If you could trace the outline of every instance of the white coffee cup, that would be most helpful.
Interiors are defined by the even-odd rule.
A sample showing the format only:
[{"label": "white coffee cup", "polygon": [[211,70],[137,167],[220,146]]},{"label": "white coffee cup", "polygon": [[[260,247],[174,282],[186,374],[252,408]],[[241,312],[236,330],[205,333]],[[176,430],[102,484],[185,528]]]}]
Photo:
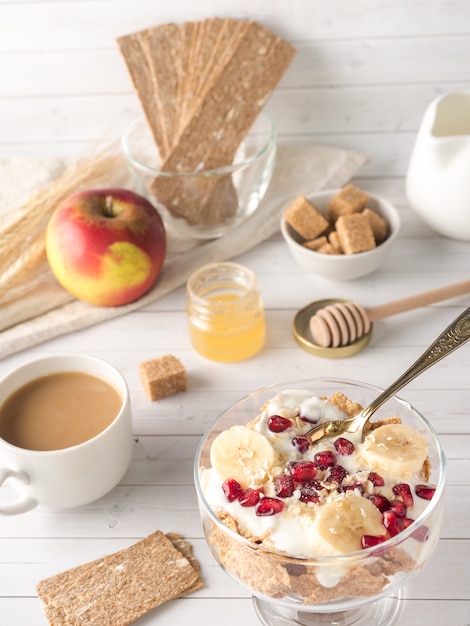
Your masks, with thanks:
[{"label": "white coffee cup", "polygon": [[0,487],[7,479],[18,495],[17,499],[0,505],[0,515],[11,515],[25,512],[39,505],[57,508],[76,507],[93,501],[103,496],[116,486],[127,470],[131,460],[133,445],[132,423],[129,393],[125,379],[115,367],[104,361],[87,355],[66,354],[49,356],[26,363],[7,374],[0,382],[0,406],[17,389],[39,377],[60,372],[82,372],[103,380],[116,389],[122,398],[122,405],[116,417],[104,430],[85,442],[58,450],[34,450],[18,447],[0,438]]}]

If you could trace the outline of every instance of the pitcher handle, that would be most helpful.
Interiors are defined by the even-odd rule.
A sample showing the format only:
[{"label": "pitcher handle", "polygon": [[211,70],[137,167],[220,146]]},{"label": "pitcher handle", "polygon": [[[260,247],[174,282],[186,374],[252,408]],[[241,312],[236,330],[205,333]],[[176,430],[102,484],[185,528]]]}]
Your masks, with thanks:
[{"label": "pitcher handle", "polygon": [[[20,497],[13,502],[8,504],[0,505],[0,515],[14,515],[26,512],[36,507],[39,502],[28,496],[25,495]],[[10,478],[14,478],[19,480],[26,484],[29,484],[29,477],[24,472],[13,470],[9,468],[0,468],[0,488],[6,480]]]}]

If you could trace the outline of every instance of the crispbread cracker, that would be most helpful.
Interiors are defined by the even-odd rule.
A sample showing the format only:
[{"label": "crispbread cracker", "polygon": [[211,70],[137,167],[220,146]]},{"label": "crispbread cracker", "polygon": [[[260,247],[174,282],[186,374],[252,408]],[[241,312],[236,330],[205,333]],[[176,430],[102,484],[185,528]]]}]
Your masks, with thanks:
[{"label": "crispbread cracker", "polygon": [[[173,148],[163,163],[161,169],[170,172],[193,172],[199,169],[209,170],[230,164],[237,149],[295,54],[295,48],[256,22],[250,22],[237,47],[185,127]],[[194,188],[188,193],[184,187],[187,181],[178,178],[161,176],[155,179],[152,185],[152,190],[156,197],[171,213],[184,217],[192,223],[214,223],[209,208],[213,206],[220,210],[220,202],[210,202],[219,179],[212,177],[199,177],[198,188]]]},{"label": "crispbread cracker", "polygon": [[38,595],[46,606],[45,612],[52,626],[126,626],[154,608],[169,600],[200,588],[203,584],[198,571],[175,545],[176,538],[168,538],[161,531],[157,531],[146,538],[123,550],[40,581],[37,586]]},{"label": "crispbread cracker", "polygon": [[[191,122],[185,129],[177,144],[162,166],[164,171],[194,171],[201,162],[205,170],[230,164],[237,148],[293,57],[295,50],[286,42],[255,22],[251,22],[239,44],[204,99],[203,104],[191,118]],[[224,131],[215,143],[214,134],[221,130]]]},{"label": "crispbread cracker", "polygon": [[219,43],[226,29],[225,23],[229,21],[221,18],[204,19],[200,29],[197,53],[192,70],[194,85],[194,102],[196,102],[202,90],[207,83],[207,77],[210,76],[217,56]]},{"label": "crispbread cracker", "polygon": [[186,116],[192,100],[192,65],[194,57],[194,48],[199,27],[199,22],[186,22],[182,25],[183,33],[183,53],[179,70],[181,73],[181,89],[179,93],[177,112],[177,132],[179,137],[185,125]]},{"label": "crispbread cracker", "polygon": [[142,42],[147,35],[144,31],[143,31],[119,38],[117,41],[122,55],[125,61],[132,81],[142,106],[145,115],[156,144],[160,151],[160,155],[163,159],[165,142],[163,132],[162,122],[156,99],[154,97],[154,85],[143,46]]},{"label": "crispbread cracker", "polygon": [[180,27],[171,23],[162,25],[159,29],[147,29],[144,36],[144,49],[154,85],[154,92],[150,95],[157,101],[161,117],[161,123],[164,138],[159,146],[161,157],[165,157],[173,143],[176,131],[176,125],[175,112],[177,103],[178,81],[182,78],[177,71],[177,60],[182,44]]},{"label": "crispbread cracker", "polygon": [[62,609],[58,608],[51,607],[46,605],[44,609],[46,616],[51,626],[70,626],[70,622],[68,622],[65,613]]},{"label": "crispbread cracker", "polygon": [[[150,187],[157,200],[171,215],[197,225],[214,225],[226,222],[235,216],[239,205],[238,195],[230,171],[222,175],[205,175],[208,170],[214,170],[231,165],[235,155],[264,105],[290,63],[297,50],[258,22],[231,18],[210,18],[195,22],[185,22],[179,25],[165,24],[119,38],[118,42],[143,108],[162,161],[158,167],[164,174],[157,175]],[[204,175],[196,175],[203,169]]]},{"label": "crispbread cracker", "polygon": [[222,74],[226,71],[226,67],[235,52],[242,41],[249,27],[250,22],[228,18],[225,22],[222,37],[218,40],[217,47],[218,52],[213,58],[213,62],[208,72],[206,72],[204,82],[200,83],[201,87],[189,110],[190,114],[186,121],[189,122],[191,116],[197,113],[198,109],[202,106],[204,99]]},{"label": "crispbread cracker", "polygon": [[[191,544],[178,533],[170,532],[172,533],[166,533],[166,536],[181,553],[190,563],[197,572],[200,573],[200,565],[196,558],[193,555],[193,550]],[[198,589],[201,585],[199,580],[196,583]]]}]

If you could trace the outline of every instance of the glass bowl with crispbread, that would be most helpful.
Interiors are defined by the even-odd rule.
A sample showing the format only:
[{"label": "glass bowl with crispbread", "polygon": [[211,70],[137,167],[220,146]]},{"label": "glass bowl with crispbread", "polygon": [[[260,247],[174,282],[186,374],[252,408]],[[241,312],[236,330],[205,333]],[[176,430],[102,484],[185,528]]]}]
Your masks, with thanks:
[{"label": "glass bowl with crispbread", "polygon": [[284,211],[281,220],[281,231],[285,241],[293,257],[305,271],[330,280],[345,281],[356,279],[378,270],[388,259],[400,229],[400,219],[398,211],[387,199],[364,190],[350,183],[340,189],[330,189],[317,192],[308,196],[300,195],[293,199]]},{"label": "glass bowl with crispbread", "polygon": [[274,122],[265,112],[265,105],[297,52],[292,45],[263,25],[253,20],[215,17],[195,22],[163,24],[118,38],[118,44],[143,110],[143,116],[133,121],[123,135],[122,146],[136,189],[152,201],[161,213],[167,229],[184,238],[211,239],[222,236],[247,219],[258,207],[271,179],[276,151],[276,130]]},{"label": "glass bowl with crispbread", "polygon": [[267,114],[261,113],[237,150],[231,162],[224,166],[206,170],[204,162],[195,171],[184,169],[170,172],[161,168],[163,164],[144,116],[137,118],[129,127],[123,137],[123,149],[136,191],[149,199],[159,211],[169,232],[173,232],[177,236],[205,240],[222,236],[240,224],[256,211],[266,191],[271,179],[276,153],[276,131],[274,123]]},{"label": "glass bowl with crispbread", "polygon": [[424,567],[432,555],[439,539],[442,522],[446,465],[442,446],[432,427],[422,415],[406,401],[395,396],[380,408],[364,433],[327,438],[314,444],[305,437],[307,431],[324,420],[341,419],[355,415],[382,391],[371,385],[355,381],[325,378],[294,381],[273,385],[250,394],[233,405],[219,417],[201,441],[195,460],[195,482],[205,537],[215,559],[227,574],[250,592],[261,623],[267,626],[315,626],[328,624],[390,626],[397,623],[403,586]]}]

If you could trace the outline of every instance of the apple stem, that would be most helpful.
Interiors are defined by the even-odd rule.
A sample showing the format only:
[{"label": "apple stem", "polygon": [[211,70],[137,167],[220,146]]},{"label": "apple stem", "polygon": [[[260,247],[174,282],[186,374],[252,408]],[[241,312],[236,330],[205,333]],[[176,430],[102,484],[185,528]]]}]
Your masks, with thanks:
[{"label": "apple stem", "polygon": [[113,198],[111,195],[107,195],[105,199],[105,215],[108,217],[113,217]]}]

